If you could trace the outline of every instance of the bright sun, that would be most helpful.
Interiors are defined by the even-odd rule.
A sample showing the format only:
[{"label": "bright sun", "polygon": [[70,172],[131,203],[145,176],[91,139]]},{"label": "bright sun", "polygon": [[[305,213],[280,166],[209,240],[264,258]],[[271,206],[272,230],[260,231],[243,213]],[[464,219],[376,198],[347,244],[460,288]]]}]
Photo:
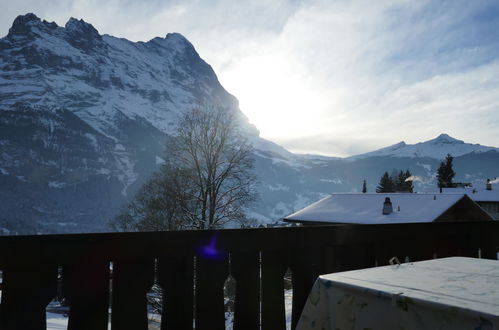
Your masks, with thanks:
[{"label": "bright sun", "polygon": [[247,115],[249,119],[260,131],[262,137],[276,140],[301,137],[313,134],[318,125],[321,109],[323,109],[324,103],[318,91],[314,92],[309,86],[305,77],[285,59],[271,56],[251,56],[239,61],[223,71],[223,85],[240,100],[240,109]]}]

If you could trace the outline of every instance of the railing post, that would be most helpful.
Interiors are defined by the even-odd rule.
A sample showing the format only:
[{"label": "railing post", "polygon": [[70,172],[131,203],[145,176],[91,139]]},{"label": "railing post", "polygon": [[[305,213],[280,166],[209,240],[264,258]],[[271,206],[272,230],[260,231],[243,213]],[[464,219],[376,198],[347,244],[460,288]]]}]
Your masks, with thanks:
[{"label": "railing post", "polygon": [[194,264],[192,255],[180,256],[173,257],[165,256],[161,256],[158,261],[158,282],[163,291],[163,301],[161,321],[161,330],[171,329],[174,330],[184,330],[193,329],[193,271]]},{"label": "railing post", "polygon": [[2,302],[0,306],[0,329],[5,330],[46,330],[46,307],[55,295],[57,286],[57,265],[48,263],[44,263],[39,260],[29,258],[21,261],[21,266],[13,265],[5,267],[3,271],[2,296]]},{"label": "railing post", "polygon": [[224,293],[223,290],[225,281],[228,275],[228,263],[227,256],[219,258],[210,258],[198,255],[196,259],[196,330],[202,330],[225,329],[225,323]]},{"label": "railing post", "polygon": [[231,272],[236,281],[236,297],[235,306],[234,329],[238,330],[245,329],[259,329],[260,322],[259,321],[260,284],[259,274],[260,272],[259,251],[254,252],[240,253],[232,254],[231,263]]},{"label": "railing post", "polygon": [[102,260],[90,260],[81,258],[76,260],[74,264],[63,266],[63,293],[70,305],[70,313],[68,323],[68,330],[107,330],[109,319],[108,315],[109,301],[109,262]]},{"label": "railing post", "polygon": [[284,299],[284,275],[288,266],[286,252],[281,250],[282,251],[261,251],[261,261],[262,309],[262,330],[282,330],[286,329],[286,325]]},{"label": "railing post", "polygon": [[292,273],[293,294],[292,311],[292,318],[291,329],[295,329],[309,293],[317,277],[321,261],[320,258],[321,255],[319,249],[310,249],[291,250],[289,253],[290,266]]},{"label": "railing post", "polygon": [[112,291],[112,311],[111,318],[112,330],[128,329],[141,330],[148,330],[147,305],[147,299],[146,294],[153,284],[154,278],[154,259],[143,255],[143,258],[137,258],[134,260],[116,260],[113,262]]}]

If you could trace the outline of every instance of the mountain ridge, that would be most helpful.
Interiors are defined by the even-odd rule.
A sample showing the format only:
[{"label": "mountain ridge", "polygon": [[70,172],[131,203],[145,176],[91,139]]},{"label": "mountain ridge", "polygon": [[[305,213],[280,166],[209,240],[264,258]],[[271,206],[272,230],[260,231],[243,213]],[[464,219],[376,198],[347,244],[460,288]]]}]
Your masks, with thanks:
[{"label": "mountain ridge", "polygon": [[454,138],[447,134],[443,133],[434,138],[426,141],[413,144],[407,144],[403,141],[396,144],[365,153],[348,157],[346,159],[351,160],[379,156],[408,157],[412,158],[417,157],[424,157],[436,159],[444,159],[447,154],[450,154],[455,157],[464,155],[472,152],[479,153],[491,151],[495,151],[499,152],[499,148],[488,146],[484,146],[480,144],[475,144],[467,143],[461,140]]}]

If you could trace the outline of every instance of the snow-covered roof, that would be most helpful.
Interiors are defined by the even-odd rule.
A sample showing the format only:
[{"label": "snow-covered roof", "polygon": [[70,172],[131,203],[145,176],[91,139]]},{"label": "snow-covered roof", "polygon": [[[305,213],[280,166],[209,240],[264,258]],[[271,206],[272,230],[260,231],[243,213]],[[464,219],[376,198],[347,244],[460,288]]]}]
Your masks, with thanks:
[{"label": "snow-covered roof", "polygon": [[492,190],[485,190],[485,186],[481,188],[468,187],[464,188],[443,188],[441,192],[448,194],[466,194],[473,200],[477,202],[499,202],[499,183],[493,183],[492,186]]},{"label": "snow-covered roof", "polygon": [[[400,193],[357,193],[337,193],[329,196],[303,209],[284,218],[284,220],[296,221],[329,222],[367,224],[407,223],[420,222],[432,222],[465,196],[464,194],[422,194]],[[386,197],[389,197],[393,207],[393,212],[386,215],[382,214],[383,204]]]},{"label": "snow-covered roof", "polygon": [[486,190],[481,190],[474,193],[467,193],[470,198],[478,202],[499,202],[499,191],[497,186],[496,190],[490,190],[492,191]]}]

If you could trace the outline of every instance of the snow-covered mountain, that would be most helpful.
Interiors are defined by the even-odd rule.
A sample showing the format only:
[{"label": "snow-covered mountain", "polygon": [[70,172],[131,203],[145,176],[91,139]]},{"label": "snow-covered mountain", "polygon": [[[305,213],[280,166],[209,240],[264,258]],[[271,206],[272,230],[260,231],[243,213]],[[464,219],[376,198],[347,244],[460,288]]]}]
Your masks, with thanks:
[{"label": "snow-covered mountain", "polygon": [[62,228],[87,224],[89,229],[102,224],[116,212],[158,165],[164,151],[164,143],[179,113],[196,105],[215,104],[236,113],[248,135],[263,147],[273,145],[260,140],[256,129],[239,110],[237,100],[221,86],[212,68],[202,60],[190,42],[178,33],[167,34],[165,38],[155,38],[147,42],[135,42],[100,34],[91,24],[72,18],[62,27],[42,20],[33,14],[27,14],[16,18],[6,37],[0,39],[0,197],[0,221],[24,220]]},{"label": "snow-covered mountain", "polygon": [[411,145],[404,142],[403,141],[393,145],[370,152],[350,157],[351,160],[371,157],[382,156],[421,158],[427,157],[440,160],[445,158],[448,153],[456,157],[471,153],[482,153],[490,151],[499,151],[499,149],[494,147],[483,146],[479,144],[470,144],[452,137],[446,134],[440,134],[439,136],[431,140]]},{"label": "snow-covered mountain", "polygon": [[176,114],[201,102],[208,100],[222,104],[232,111],[238,111],[237,100],[223,89],[210,66],[201,59],[190,42],[178,33],[167,34],[165,38],[155,38],[147,42],[134,42],[106,35],[101,36],[91,24],[72,18],[62,27],[41,20],[32,14],[17,17],[7,36],[0,41],[0,49],[2,53],[1,72],[2,99],[1,110],[12,108],[16,104],[24,102],[32,106],[40,106],[46,108],[63,108],[70,111],[104,135],[113,138],[116,131],[116,117],[141,118],[163,132],[168,133]]},{"label": "snow-covered mountain", "polygon": [[422,178],[417,187],[422,189],[434,183],[434,173],[441,159],[448,153],[457,156],[455,161],[458,178],[470,181],[499,176],[499,154],[498,149],[467,144],[443,135],[434,140],[412,145],[401,144],[369,153],[345,159],[312,155],[297,155],[272,142],[259,138],[258,131],[239,109],[237,100],[221,86],[214,71],[198,54],[191,43],[179,34],[174,33],[145,42],[135,42],[99,34],[91,24],[71,18],[64,27],[41,20],[32,13],[16,18],[7,36],[0,39],[0,232],[11,233],[100,231],[106,229],[106,224],[130,199],[138,188],[162,162],[165,142],[179,113],[194,106],[214,104],[236,113],[248,137],[254,144],[255,169],[259,183],[260,200],[250,209],[250,216],[261,222],[273,222],[333,192],[359,191],[364,177],[368,183],[368,190],[373,191],[382,173],[394,169],[408,169]]}]

